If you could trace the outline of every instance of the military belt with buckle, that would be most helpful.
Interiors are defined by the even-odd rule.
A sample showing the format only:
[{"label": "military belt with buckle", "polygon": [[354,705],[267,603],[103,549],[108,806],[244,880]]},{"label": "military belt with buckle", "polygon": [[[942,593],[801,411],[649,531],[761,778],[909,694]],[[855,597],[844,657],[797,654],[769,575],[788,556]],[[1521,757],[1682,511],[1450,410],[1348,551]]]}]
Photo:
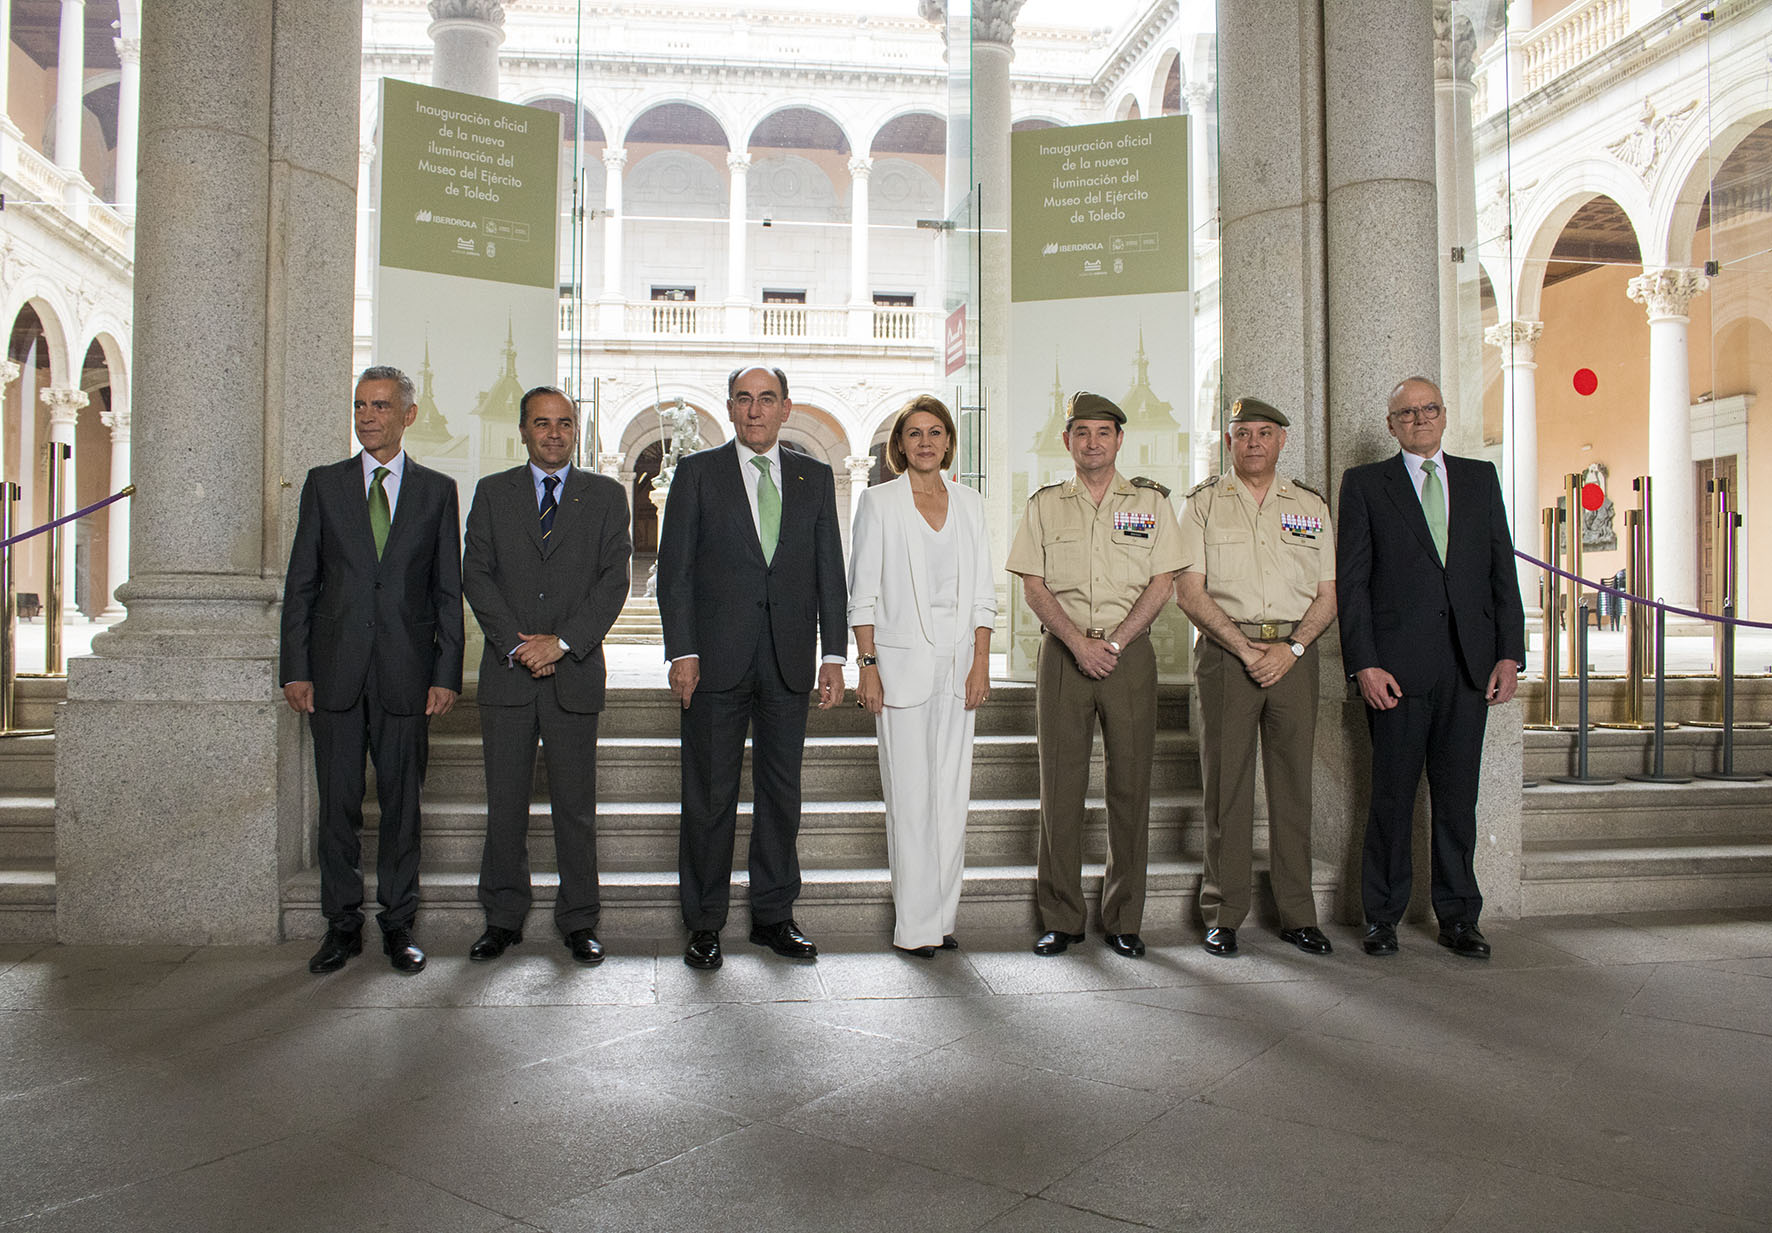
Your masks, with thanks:
[{"label": "military belt with buckle", "polygon": [[1289,641],[1297,626],[1297,622],[1283,621],[1279,622],[1237,622],[1238,629],[1252,640],[1262,642],[1274,642]]},{"label": "military belt with buckle", "polygon": [[1107,637],[1107,631],[1103,628],[1091,627],[1085,629],[1085,637],[1092,639],[1100,639],[1105,640]]}]

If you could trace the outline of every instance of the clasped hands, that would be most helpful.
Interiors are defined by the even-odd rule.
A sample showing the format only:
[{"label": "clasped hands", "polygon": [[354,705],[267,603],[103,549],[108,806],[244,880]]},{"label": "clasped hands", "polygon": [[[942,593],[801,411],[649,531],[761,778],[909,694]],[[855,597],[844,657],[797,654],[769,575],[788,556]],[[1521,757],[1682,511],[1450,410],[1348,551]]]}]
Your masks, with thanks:
[{"label": "clasped hands", "polygon": [[520,644],[510,655],[511,661],[529,670],[533,678],[540,679],[555,674],[557,662],[566,654],[555,634],[526,634],[519,632]]},{"label": "clasped hands", "polygon": [[1246,642],[1245,648],[1237,653],[1247,672],[1257,685],[1264,689],[1273,686],[1291,669],[1297,659],[1288,642]]}]

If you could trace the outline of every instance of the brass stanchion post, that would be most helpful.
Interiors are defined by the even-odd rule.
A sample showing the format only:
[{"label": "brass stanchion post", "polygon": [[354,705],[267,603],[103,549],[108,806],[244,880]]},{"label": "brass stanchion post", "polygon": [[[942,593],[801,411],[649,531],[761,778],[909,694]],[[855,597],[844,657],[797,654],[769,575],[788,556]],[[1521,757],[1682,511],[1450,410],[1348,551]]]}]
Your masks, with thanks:
[{"label": "brass stanchion post", "polygon": [[[1571,726],[1558,724],[1560,696],[1559,649],[1559,615],[1563,597],[1562,578],[1553,570],[1544,570],[1542,583],[1543,595],[1541,624],[1544,713],[1541,721],[1523,725],[1531,731],[1561,731],[1574,730]],[[1559,529],[1563,512],[1559,505],[1542,508],[1541,515],[1543,560],[1554,565],[1559,560]]]},{"label": "brass stanchion post", "polygon": [[[1580,472],[1566,475],[1564,496],[1561,501],[1564,519],[1565,540],[1563,561],[1566,571],[1576,579],[1582,578],[1582,514],[1581,495],[1583,476]],[[1578,640],[1575,627],[1575,620],[1586,599],[1581,582],[1571,580],[1567,583],[1569,620],[1566,637],[1567,670],[1570,676],[1577,673]]]},{"label": "brass stanchion post", "polygon": [[[45,675],[61,675],[64,671],[62,612],[62,543],[63,529],[58,527],[47,533],[47,576],[45,592],[45,622],[46,638]],[[71,456],[71,447],[64,443],[49,443],[48,450],[47,506],[50,520],[60,518],[65,512],[62,507],[66,499],[64,462]]]},{"label": "brass stanchion post", "polygon": [[[1636,494],[1643,542],[1640,582],[1631,586],[1632,593],[1645,599],[1657,595],[1654,572],[1652,478],[1646,475],[1633,478],[1632,487]],[[1644,662],[1644,675],[1660,675],[1661,669],[1662,641],[1652,637],[1647,641],[1649,656]]]},{"label": "brass stanchion post", "polygon": [[[12,547],[0,548],[0,733],[11,732],[15,726],[17,664],[16,659],[16,608],[12,570]],[[10,539],[14,531],[14,506],[20,495],[20,486],[9,481],[0,482],[0,540]]]},{"label": "brass stanchion post", "polygon": [[1576,768],[1573,774],[1548,777],[1555,783],[1591,786],[1602,786],[1617,783],[1616,779],[1592,775],[1590,771],[1588,724],[1589,678],[1587,659],[1587,605],[1584,601],[1575,611],[1576,646],[1578,683],[1576,754]]},{"label": "brass stanchion post", "polygon": [[[1623,720],[1599,723],[1597,727],[1628,730],[1649,730],[1657,725],[1645,720],[1644,678],[1649,656],[1650,616],[1641,605],[1630,601],[1624,615],[1626,626],[1626,708]],[[1634,597],[1646,596],[1643,580],[1648,550],[1641,509],[1626,511],[1627,562],[1626,575],[1626,590]]]},{"label": "brass stanchion post", "polygon": [[[1734,498],[1727,478],[1716,478],[1707,483],[1713,547],[1711,566],[1712,592],[1718,599],[1725,617],[1738,615],[1739,560],[1738,556],[1740,516],[1734,509]],[[1766,729],[1769,725],[1763,721],[1736,722],[1733,716],[1735,626],[1731,620],[1716,623],[1713,636],[1719,688],[1717,719],[1711,720],[1688,720],[1687,727],[1724,729],[1726,752],[1732,752],[1732,731],[1738,729]]]}]

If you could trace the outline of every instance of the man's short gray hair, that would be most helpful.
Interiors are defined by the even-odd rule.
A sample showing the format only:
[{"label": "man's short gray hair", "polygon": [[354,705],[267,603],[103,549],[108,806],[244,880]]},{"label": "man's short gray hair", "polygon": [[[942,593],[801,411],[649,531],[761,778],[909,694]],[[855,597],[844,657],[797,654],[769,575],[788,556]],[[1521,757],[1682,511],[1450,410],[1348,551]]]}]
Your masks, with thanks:
[{"label": "man's short gray hair", "polygon": [[396,367],[385,365],[373,365],[364,369],[358,377],[358,383],[370,381],[394,381],[399,389],[402,410],[408,409],[416,405],[416,388],[410,377]]}]

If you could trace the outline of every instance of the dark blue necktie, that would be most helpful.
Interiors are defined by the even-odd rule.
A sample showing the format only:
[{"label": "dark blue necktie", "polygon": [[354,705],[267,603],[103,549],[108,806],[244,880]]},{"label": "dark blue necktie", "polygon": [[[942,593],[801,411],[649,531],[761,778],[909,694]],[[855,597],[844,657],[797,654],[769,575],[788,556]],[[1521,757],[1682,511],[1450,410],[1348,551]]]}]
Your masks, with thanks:
[{"label": "dark blue necktie", "polygon": [[543,478],[544,494],[540,508],[540,522],[544,541],[550,536],[558,508],[555,491],[560,481],[556,476],[547,476]]}]

